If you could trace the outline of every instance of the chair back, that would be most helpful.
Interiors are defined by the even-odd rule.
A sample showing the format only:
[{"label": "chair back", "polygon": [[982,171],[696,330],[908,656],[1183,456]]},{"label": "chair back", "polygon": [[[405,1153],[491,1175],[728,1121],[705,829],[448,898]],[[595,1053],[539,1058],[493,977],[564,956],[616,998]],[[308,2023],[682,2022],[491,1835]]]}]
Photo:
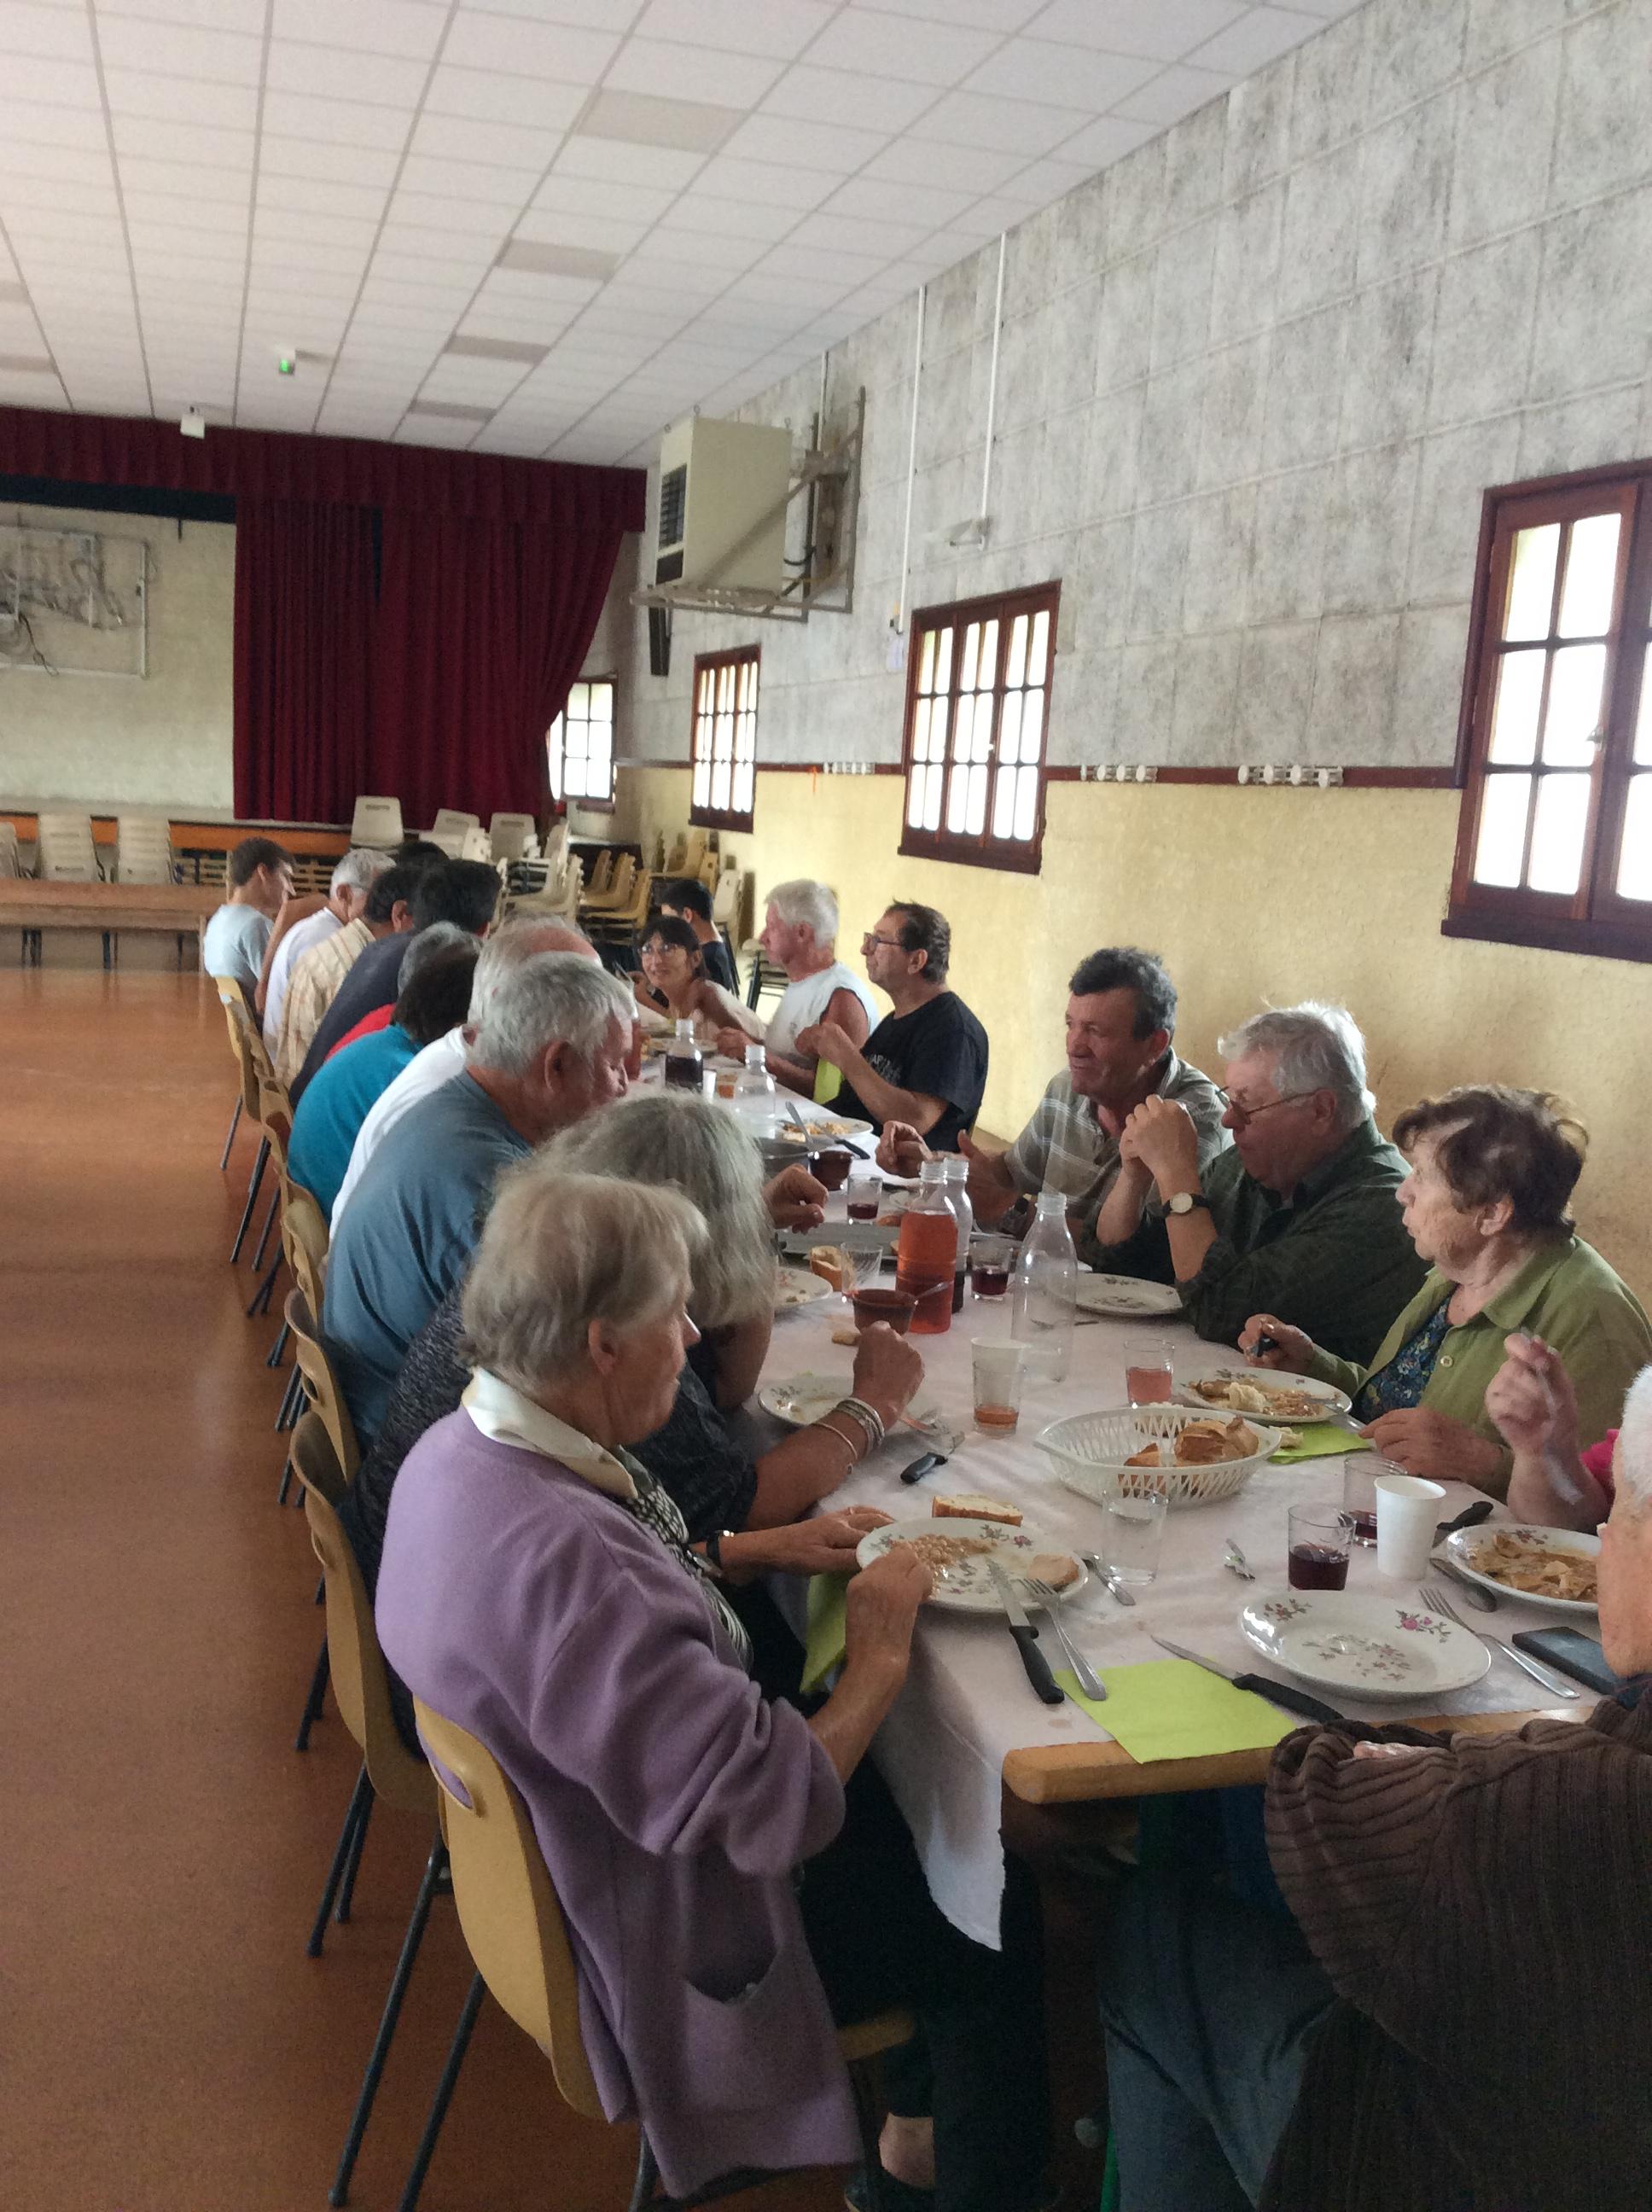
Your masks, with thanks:
[{"label": "chair back", "polygon": [[591,871],[586,887],[586,896],[594,898],[606,894],[614,872],[615,855],[611,848],[605,848],[598,856]]},{"label": "chair back", "polygon": [[99,881],[101,878],[89,815],[66,811],[41,811],[37,817],[35,876],[39,880],[76,882]]},{"label": "chair back", "polygon": [[301,1289],[294,1288],[284,1301],[283,1316],[294,1343],[295,1358],[313,1408],[323,1424],[346,1482],[353,1480],[361,1463],[360,1448],[351,1418],[315,1318],[315,1310]]},{"label": "chair back", "polygon": [[[216,975],[213,978],[225,1013],[232,1050],[235,1057],[241,1085],[243,1111],[254,1123],[258,1120],[262,1044],[238,978]],[[255,1038],[259,1050],[256,1054],[252,1048]]]},{"label": "chair back", "polygon": [[171,842],[170,824],[165,818],[149,816],[121,815],[117,817],[117,878],[123,882],[170,884],[177,880],[177,868]]},{"label": "chair back", "polygon": [[18,878],[21,873],[18,837],[15,826],[9,821],[0,821],[0,877]]},{"label": "chair back", "polygon": [[495,811],[492,816],[489,828],[492,857],[510,861],[531,856],[537,842],[537,823],[533,815],[522,812]]},{"label": "chair back", "polygon": [[494,856],[489,835],[477,823],[466,830],[462,841],[459,857],[464,860],[492,862]]},{"label": "chair back", "polygon": [[407,1750],[395,1725],[385,1662],[361,1568],[337,1513],[347,1487],[325,1429],[313,1412],[303,1415],[293,1436],[290,1461],[302,1486],[313,1547],[323,1570],[330,1677],[340,1715],[361,1752],[374,1792],[398,1809],[430,1815],[438,1807],[434,1779],[427,1763]]},{"label": "chair back", "polygon": [[307,1188],[292,1179],[289,1174],[282,1186],[282,1243],[294,1280],[303,1294],[312,1313],[320,1311],[325,1285],[325,1265],[329,1243],[329,1225],[319,1201]]},{"label": "chair back", "polygon": [[393,848],[404,840],[402,809],[398,798],[380,796],[358,797],[355,806],[350,835],[350,845],[380,848]]},{"label": "chair back", "polygon": [[714,925],[726,932],[739,927],[746,878],[738,869],[728,868],[718,877],[714,888],[712,920]]},{"label": "chair back", "polygon": [[480,817],[474,813],[449,808],[443,808],[438,811],[427,835],[434,842],[445,844],[448,838],[456,839],[461,846],[466,832],[480,826]]},{"label": "chair back", "polygon": [[462,1929],[476,1968],[501,2007],[548,2056],[559,2091],[574,2110],[595,2119],[604,2116],[580,2036],[576,1972],[563,1917],[530,1820],[519,1796],[492,1754],[469,1733],[414,1698],[419,1733],[434,1765],[455,1899]]},{"label": "chair back", "polygon": [[668,876],[680,877],[683,872],[687,852],[687,836],[685,832],[679,832],[674,840],[668,854],[664,858],[661,872]]}]

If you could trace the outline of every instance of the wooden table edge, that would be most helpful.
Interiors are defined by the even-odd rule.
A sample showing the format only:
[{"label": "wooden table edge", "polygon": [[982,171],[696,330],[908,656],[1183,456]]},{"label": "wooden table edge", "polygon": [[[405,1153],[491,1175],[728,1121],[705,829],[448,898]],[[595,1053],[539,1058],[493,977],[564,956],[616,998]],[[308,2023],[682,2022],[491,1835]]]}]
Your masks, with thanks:
[{"label": "wooden table edge", "polygon": [[[1272,1754],[1272,1747],[1177,1759],[1137,1762],[1115,1741],[1029,1747],[1007,1753],[1003,1766],[1004,1784],[1016,1797],[1032,1804],[1069,1803],[1255,1785],[1265,1781]],[[1586,1698],[1576,1706],[1406,1718],[1406,1724],[1443,1734],[1488,1735],[1515,1732],[1534,1719],[1580,1721],[1594,1708]]]}]

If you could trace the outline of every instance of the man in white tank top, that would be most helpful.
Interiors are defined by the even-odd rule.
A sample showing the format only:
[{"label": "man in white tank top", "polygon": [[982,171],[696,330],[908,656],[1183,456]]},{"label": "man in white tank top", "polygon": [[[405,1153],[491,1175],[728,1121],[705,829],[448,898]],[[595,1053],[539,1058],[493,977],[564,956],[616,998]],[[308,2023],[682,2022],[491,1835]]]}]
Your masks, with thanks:
[{"label": "man in white tank top", "polygon": [[[808,1098],[814,1095],[817,1062],[797,1048],[799,1033],[829,1019],[841,1026],[857,1047],[863,1045],[882,1013],[865,981],[835,956],[839,911],[834,894],[824,885],[809,879],[796,879],[774,887],[768,897],[765,925],[759,939],[768,961],[784,969],[790,981],[766,1030],[768,1069],[777,1083]],[[720,1049],[741,1059],[748,1039],[738,1030],[719,1038]]]}]

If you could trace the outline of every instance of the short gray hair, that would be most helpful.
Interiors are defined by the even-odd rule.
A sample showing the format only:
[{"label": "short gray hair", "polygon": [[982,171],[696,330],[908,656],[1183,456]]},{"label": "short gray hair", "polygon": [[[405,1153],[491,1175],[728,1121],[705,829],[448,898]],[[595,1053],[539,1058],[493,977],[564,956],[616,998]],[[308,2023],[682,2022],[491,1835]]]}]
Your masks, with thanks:
[{"label": "short gray hair", "polygon": [[461,945],[474,951],[477,943],[473,934],[450,922],[435,922],[409,936],[398,972],[398,990],[404,989],[423,966],[438,953]]},{"label": "short gray hair", "polygon": [[1626,1494],[1634,1510],[1638,1513],[1652,1509],[1652,1365],[1643,1370],[1632,1383],[1626,1396],[1618,1446],[1618,1477],[1619,1491]]},{"label": "short gray hair", "polygon": [[1289,1008],[1266,1010],[1249,1018],[1230,1035],[1218,1039],[1218,1050],[1228,1060],[1258,1052],[1273,1060],[1275,1085],[1282,1095],[1329,1090],[1336,1099],[1339,1126],[1350,1132],[1371,1111],[1374,1102],[1367,1088],[1364,1037],[1346,1009],[1311,1000]]},{"label": "short gray hair", "polygon": [[377,878],[392,865],[388,854],[363,848],[351,848],[346,852],[335,866],[330,882],[330,895],[335,895],[343,890],[351,889],[366,891]]},{"label": "short gray hair", "polygon": [[563,1042],[587,1062],[597,1056],[611,1024],[618,1022],[629,1030],[636,1005],[633,995],[614,975],[577,954],[550,952],[532,956],[497,980],[476,1022],[468,1060],[508,1075],[524,1075],[550,1044]]},{"label": "short gray hair", "polygon": [[698,1327],[712,1330],[772,1311],[776,1279],[771,1223],[763,1198],[762,1162],[755,1145],[726,1108],[703,1099],[661,1092],[632,1097],[558,1133],[545,1148],[545,1157],[562,1172],[616,1177],[635,1184],[675,1188],[691,1201],[713,1231],[695,1260],[690,1306]]},{"label": "short gray hair", "polygon": [[811,927],[818,945],[835,945],[839,928],[839,910],[835,896],[827,886],[811,879],[793,879],[773,887],[767,900],[787,926]]},{"label": "short gray hair", "polygon": [[570,936],[587,944],[589,940],[574,924],[518,915],[493,930],[483,942],[473,979],[469,1019],[477,1021],[492,994],[504,976],[548,948],[546,939]]},{"label": "short gray hair", "polygon": [[606,1177],[556,1173],[541,1152],[501,1177],[464,1291],[460,1316],[467,1350],[476,1363],[531,1396],[548,1383],[579,1376],[586,1363],[588,1327],[599,1321],[623,1332],[657,1322],[687,1298],[694,1259],[705,1236],[705,1224],[689,1201],[674,1190],[635,1185]]}]

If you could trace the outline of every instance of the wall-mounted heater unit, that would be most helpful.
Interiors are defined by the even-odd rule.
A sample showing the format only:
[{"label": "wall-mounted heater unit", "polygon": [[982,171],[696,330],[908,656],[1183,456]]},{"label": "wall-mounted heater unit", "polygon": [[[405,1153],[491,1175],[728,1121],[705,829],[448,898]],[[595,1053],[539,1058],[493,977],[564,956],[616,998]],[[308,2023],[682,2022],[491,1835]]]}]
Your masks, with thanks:
[{"label": "wall-mounted heater unit", "polygon": [[786,513],[791,488],[792,436],[787,428],[694,416],[679,422],[666,431],[661,443],[658,538],[653,582],[679,585],[693,589],[738,589],[779,592],[785,580]]}]

